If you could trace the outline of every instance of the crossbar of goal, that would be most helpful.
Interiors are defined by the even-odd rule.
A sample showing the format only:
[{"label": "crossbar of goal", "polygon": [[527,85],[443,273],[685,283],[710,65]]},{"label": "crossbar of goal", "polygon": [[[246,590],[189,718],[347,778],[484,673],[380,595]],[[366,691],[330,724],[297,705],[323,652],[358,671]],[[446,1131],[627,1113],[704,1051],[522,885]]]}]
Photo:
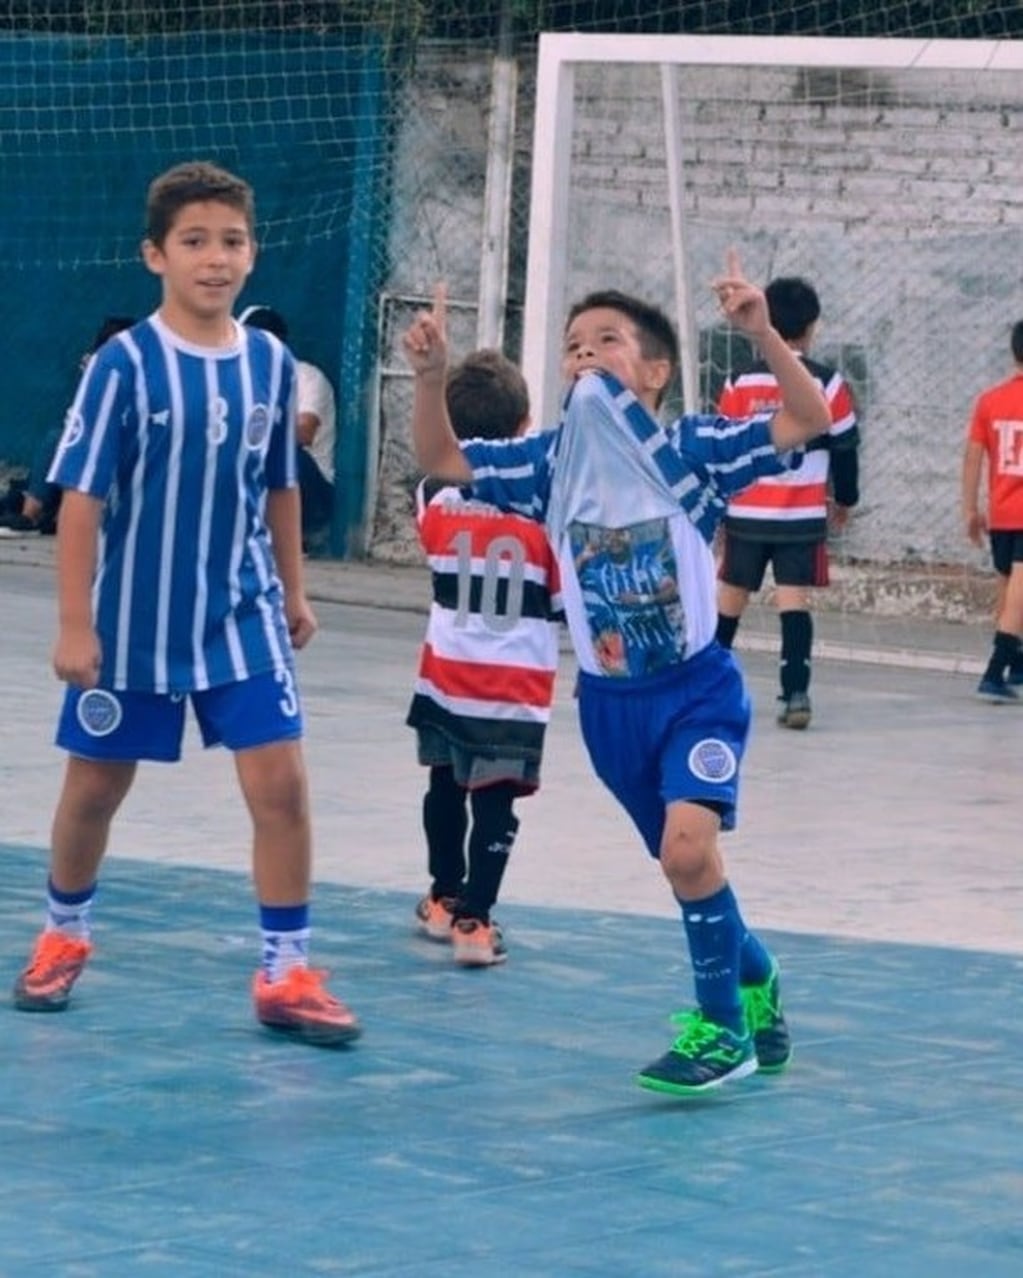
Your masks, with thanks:
[{"label": "crossbar of goal", "polygon": [[[664,140],[671,211],[672,263],[683,370],[683,400],[687,409],[695,408],[698,354],[686,261],[681,182],[681,149],[684,145],[675,112],[678,99],[677,76],[689,65],[808,67],[821,69],[1023,71],[1023,41],[798,37],[542,34],[539,40],[523,342],[523,369],[532,395],[534,420],[547,426],[556,419],[560,393],[560,339],[564,315],[569,236],[569,196],[576,65],[585,64],[645,64],[661,68]],[[611,281],[599,281],[599,267],[594,270],[596,288]]]}]

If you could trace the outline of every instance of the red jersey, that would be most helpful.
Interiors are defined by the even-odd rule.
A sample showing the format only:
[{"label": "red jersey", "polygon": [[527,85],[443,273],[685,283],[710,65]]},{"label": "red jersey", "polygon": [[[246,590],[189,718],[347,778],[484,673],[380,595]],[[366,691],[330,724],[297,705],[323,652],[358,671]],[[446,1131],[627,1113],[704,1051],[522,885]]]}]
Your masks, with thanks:
[{"label": "red jersey", "polygon": [[1023,373],[1018,373],[1007,380],[986,390],[977,398],[969,429],[969,440],[983,447],[987,455],[989,499],[988,525],[991,530],[1012,531],[1023,530]]},{"label": "red jersey", "polygon": [[[807,542],[823,540],[827,532],[827,503],[832,456],[841,454],[845,492],[839,494],[836,474],[836,499],[844,505],[854,506],[858,498],[856,452],[859,442],[858,422],[851,392],[840,372],[802,356],[803,362],[822,390],[829,405],[831,420],[830,430],[808,443],[801,467],[772,478],[759,480],[729,502],[724,523],[727,532],[736,537],[766,541]],[[718,410],[726,417],[742,418],[781,406],[778,384],[765,363],[759,362],[739,376],[726,382],[719,400]]]},{"label": "red jersey", "polygon": [[551,707],[559,655],[560,584],[557,561],[541,524],[473,499],[460,489],[426,480],[417,488],[417,518],[421,540],[433,575],[433,599],[407,724],[413,727],[430,725],[460,746],[484,757],[540,760]]}]

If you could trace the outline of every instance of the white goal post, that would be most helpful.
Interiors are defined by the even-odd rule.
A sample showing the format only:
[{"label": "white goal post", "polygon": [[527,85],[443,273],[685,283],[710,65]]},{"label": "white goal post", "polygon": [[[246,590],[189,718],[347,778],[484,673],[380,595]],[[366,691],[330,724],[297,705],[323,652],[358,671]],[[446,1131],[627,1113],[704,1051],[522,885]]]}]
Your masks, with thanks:
[{"label": "white goal post", "polygon": [[[687,270],[682,183],[683,152],[686,144],[678,112],[679,93],[686,90],[679,74],[692,67],[785,67],[841,70],[1011,72],[1023,71],[1023,42],[918,39],[573,34],[542,34],[539,41],[523,343],[523,367],[534,398],[534,419],[547,424],[555,419],[559,394],[559,347],[567,295],[576,69],[579,65],[641,64],[657,68],[662,80],[662,117],[660,124],[670,202],[672,259],[670,263],[683,357],[683,398],[688,408],[696,398],[693,297]],[[601,287],[599,262],[594,264],[591,287]]]},{"label": "white goal post", "polygon": [[800,274],[816,284],[824,312],[813,354],[843,370],[856,396],[862,430],[860,507],[832,549],[834,575],[826,606],[866,617],[915,615],[987,624],[993,595],[989,553],[966,540],[960,516],[960,457],[975,395],[1010,374],[1009,331],[1023,316],[1023,43],[1011,41],[561,34],[540,36],[538,59],[522,359],[538,426],[557,419],[561,335],[568,306],[593,289],[617,288],[655,303],[677,321],[682,357],[681,384],[669,410],[713,408],[724,375],[749,357],[749,348],[723,325],[709,284],[734,244],[751,279]]}]

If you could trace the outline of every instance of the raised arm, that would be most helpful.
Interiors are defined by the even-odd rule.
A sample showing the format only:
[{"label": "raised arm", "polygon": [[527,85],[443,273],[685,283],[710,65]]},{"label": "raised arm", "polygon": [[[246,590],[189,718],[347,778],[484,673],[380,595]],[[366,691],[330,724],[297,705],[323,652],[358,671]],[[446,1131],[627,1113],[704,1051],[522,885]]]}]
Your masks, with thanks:
[{"label": "raised arm", "polygon": [[418,463],[425,472],[462,485],[471,479],[472,472],[461,451],[447,412],[445,393],[447,367],[446,286],[438,283],[434,289],[432,309],[418,313],[402,339],[403,348],[415,377],[412,422],[413,443]]},{"label": "raised arm", "polygon": [[765,362],[778,383],[781,405],[772,419],[771,434],[775,446],[780,452],[797,447],[828,431],[831,424],[830,411],[822,391],[799,357],[771,325],[764,292],[744,278],[736,250],[728,250],[725,274],[714,281],[712,286],[718,297],[721,308],[730,323],[755,342]]}]

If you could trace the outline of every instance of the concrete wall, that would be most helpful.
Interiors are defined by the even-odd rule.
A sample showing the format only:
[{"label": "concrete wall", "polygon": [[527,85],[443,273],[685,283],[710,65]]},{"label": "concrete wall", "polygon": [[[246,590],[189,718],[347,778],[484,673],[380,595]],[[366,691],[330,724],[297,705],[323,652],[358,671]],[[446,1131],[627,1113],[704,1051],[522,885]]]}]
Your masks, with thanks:
[{"label": "concrete wall", "polygon": [[[982,564],[986,558],[963,543],[958,516],[958,473],[965,424],[976,392],[1009,372],[1008,330],[1023,313],[1018,263],[1023,262],[1023,186],[1020,182],[1023,87],[1006,75],[832,72],[798,70],[698,68],[682,72],[686,236],[700,328],[716,324],[711,294],[701,286],[717,271],[727,245],[737,244],[752,277],[801,272],[818,284],[825,312],[817,354],[843,362],[858,392],[863,420],[863,511],[838,548],[847,556],[874,561]],[[673,308],[665,160],[657,73],[605,66],[578,74],[577,123],[571,178],[569,296],[612,283]],[[392,294],[423,295],[440,274],[470,309],[456,333],[456,354],[472,346],[489,89],[488,63],[434,48],[423,55],[410,96],[401,141],[401,179],[392,244]],[[393,341],[385,332],[382,413],[383,467],[373,553],[383,559],[414,556],[406,493],[414,469],[408,447],[408,386]],[[521,294],[528,194],[528,164],[533,144],[531,65],[522,64],[514,287]]]}]

